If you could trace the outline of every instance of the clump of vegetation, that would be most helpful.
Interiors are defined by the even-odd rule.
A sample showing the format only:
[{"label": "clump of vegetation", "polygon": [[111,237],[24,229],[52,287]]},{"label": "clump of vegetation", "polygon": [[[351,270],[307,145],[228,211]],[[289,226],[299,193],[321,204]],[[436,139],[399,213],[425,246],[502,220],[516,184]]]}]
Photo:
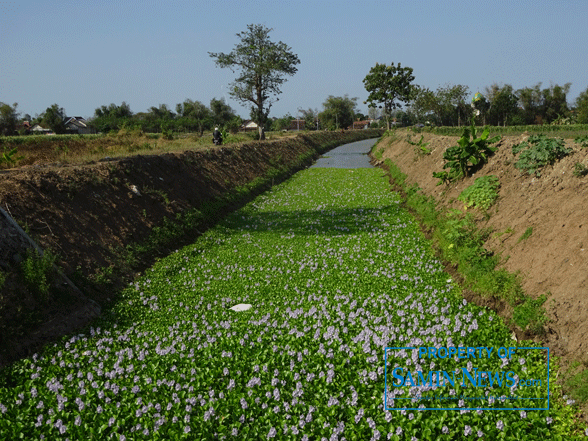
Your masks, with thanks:
[{"label": "clump of vegetation", "polygon": [[578,361],[571,364],[565,375],[566,376],[564,382],[566,389],[569,390],[569,394],[575,399],[584,402],[588,402],[588,369]]},{"label": "clump of vegetation", "polygon": [[412,141],[410,133],[408,133],[406,141],[411,145],[415,146],[415,153],[416,153],[418,157],[429,155],[431,153],[431,149],[430,149],[426,147],[430,144],[429,142],[425,143],[423,142],[424,136],[422,134],[418,142],[416,142]]},{"label": "clump of vegetation", "polygon": [[47,301],[51,282],[51,275],[53,272],[53,266],[57,257],[48,251],[41,253],[37,250],[29,249],[26,257],[21,266],[23,280],[30,291],[35,295],[37,299],[43,302]]},{"label": "clump of vegetation", "polygon": [[586,148],[588,147],[588,135],[583,135],[585,136],[578,136],[573,140],[577,143],[580,144],[581,147]]},{"label": "clump of vegetation", "polygon": [[548,297],[544,294],[535,299],[527,297],[523,303],[514,307],[513,313],[513,322],[523,330],[529,330],[536,334],[542,334],[545,332],[544,327],[548,320],[548,318],[545,313],[543,305]]},{"label": "clump of vegetation", "polygon": [[458,199],[466,204],[467,208],[473,206],[486,210],[495,203],[498,197],[498,193],[497,191],[500,186],[499,178],[494,175],[485,176],[477,178],[474,183],[462,191]]},{"label": "clump of vegetation", "polygon": [[529,174],[534,174],[539,177],[542,168],[555,162],[571,153],[572,149],[566,147],[563,138],[549,138],[545,135],[534,135],[529,137],[527,141],[515,145],[512,149],[514,156],[520,153],[518,161],[514,164],[515,168],[525,171]]},{"label": "clump of vegetation", "polygon": [[0,168],[5,166],[9,167],[16,164],[19,160],[23,159],[23,156],[18,157],[16,156],[17,152],[17,148],[15,147],[9,150],[4,147],[4,150],[2,156],[0,156]]},{"label": "clump of vegetation", "polygon": [[532,234],[533,230],[533,227],[528,227],[518,240],[517,243],[519,243],[524,240],[528,239]]},{"label": "clump of vegetation", "polygon": [[582,177],[588,174],[588,168],[583,164],[579,162],[577,162],[574,167],[574,173],[573,171],[574,176],[578,177]]},{"label": "clump of vegetation", "polygon": [[497,148],[490,145],[497,142],[502,138],[498,135],[488,139],[490,132],[488,126],[484,129],[481,136],[476,137],[477,133],[473,117],[472,119],[471,126],[464,129],[462,136],[458,141],[458,145],[448,148],[442,157],[446,161],[443,168],[450,171],[436,172],[432,176],[440,180],[437,185],[450,182],[467,177],[471,169],[487,162],[489,156],[493,154]]}]

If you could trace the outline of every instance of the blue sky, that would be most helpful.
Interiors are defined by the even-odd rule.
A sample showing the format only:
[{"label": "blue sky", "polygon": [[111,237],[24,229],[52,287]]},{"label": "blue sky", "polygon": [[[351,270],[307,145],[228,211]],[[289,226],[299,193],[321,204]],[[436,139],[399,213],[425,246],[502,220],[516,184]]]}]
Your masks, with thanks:
[{"label": "blue sky", "polygon": [[483,2],[458,0],[366,1],[288,1],[153,1],[149,0],[51,1],[0,1],[0,101],[11,104],[17,102],[19,111],[34,116],[56,102],[70,116],[91,117],[98,106],[126,101],[134,112],[146,111],[150,107],[165,103],[172,109],[187,98],[208,104],[212,98],[225,98],[238,114],[247,118],[250,112],[228,96],[228,85],[236,77],[230,70],[217,68],[207,52],[230,52],[239,41],[235,34],[246,30],[248,24],[262,24],[273,29],[270,36],[273,41],[283,41],[300,57],[298,72],[285,83],[270,116],[296,115],[299,108],[321,108],[328,95],[358,97],[361,111],[368,112],[363,102],[368,96],[361,81],[376,63],[399,63],[414,68],[415,83],[433,89],[446,84],[468,85],[471,95],[494,83],[511,84],[516,89],[528,86],[572,83],[568,99],[569,104],[588,87],[588,1],[584,0],[488,0]]}]

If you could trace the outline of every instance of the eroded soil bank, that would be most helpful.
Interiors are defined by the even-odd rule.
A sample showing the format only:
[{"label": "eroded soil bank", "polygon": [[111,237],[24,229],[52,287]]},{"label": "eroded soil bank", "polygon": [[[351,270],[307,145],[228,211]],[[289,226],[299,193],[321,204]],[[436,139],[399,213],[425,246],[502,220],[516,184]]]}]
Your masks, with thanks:
[{"label": "eroded soil bank", "polygon": [[[161,155],[131,157],[75,166],[61,166],[53,164],[38,164],[0,172],[0,205],[44,250],[49,250],[58,256],[57,265],[81,288],[81,292],[59,283],[53,287],[48,299],[41,299],[24,284],[18,270],[25,255],[22,240],[4,224],[0,224],[0,268],[5,276],[0,304],[0,366],[14,359],[34,352],[43,344],[81,327],[98,314],[101,307],[113,302],[118,285],[108,278],[118,270],[126,247],[146,241],[157,227],[195,209],[205,210],[209,204],[217,204],[228,195],[237,193],[248,184],[259,182],[253,193],[262,191],[274,182],[267,176],[275,176],[276,182],[311,164],[320,154],[341,144],[379,136],[382,132],[365,130],[341,133],[325,132],[305,134],[283,140],[251,143]],[[146,268],[158,257],[168,254],[184,243],[179,240],[157,250],[157,254],[129,266],[135,273]],[[246,201],[237,197],[219,211],[218,217]],[[135,274],[124,274],[126,283]],[[192,238],[201,231],[193,231]]]},{"label": "eroded soil bank", "polygon": [[[556,354],[588,364],[588,177],[573,176],[575,163],[588,164],[588,149],[582,148],[572,140],[566,140],[566,147],[573,148],[573,153],[543,170],[539,178],[514,168],[515,159],[511,147],[527,139],[528,135],[504,136],[498,144],[498,150],[483,167],[472,176],[448,186],[436,184],[440,181],[431,174],[436,171],[442,171],[444,151],[457,143],[458,137],[442,136],[425,133],[423,141],[432,152],[428,155],[418,155],[414,146],[406,142],[407,132],[398,131],[396,138],[386,138],[375,148],[383,150],[383,159],[390,159],[408,176],[407,184],[417,184],[426,195],[434,196],[441,208],[456,208],[464,211],[464,204],[456,198],[480,176],[495,175],[500,179],[499,200],[488,211],[489,217],[475,210],[477,225],[482,228],[491,227],[493,232],[485,247],[504,256],[502,265],[511,272],[520,272],[525,292],[534,298],[546,293],[548,297],[545,305],[550,321],[547,325],[548,334],[542,340]],[[520,237],[532,227],[532,234],[522,241]]]}]

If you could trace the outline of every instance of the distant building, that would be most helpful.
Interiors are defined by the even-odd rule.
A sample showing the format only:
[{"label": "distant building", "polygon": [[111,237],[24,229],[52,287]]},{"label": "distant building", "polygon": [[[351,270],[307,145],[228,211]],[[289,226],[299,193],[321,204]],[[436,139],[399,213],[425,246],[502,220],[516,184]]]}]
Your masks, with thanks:
[{"label": "distant building", "polygon": [[244,121],[240,128],[241,131],[251,131],[258,130],[258,126],[254,121],[250,120],[245,120],[247,121]]},{"label": "distant building", "polygon": [[36,135],[43,134],[54,134],[51,129],[47,129],[42,127],[38,124],[36,124],[31,128],[31,132],[33,132],[33,134],[38,134]]},{"label": "distant building", "polygon": [[68,133],[75,134],[91,134],[95,133],[95,130],[87,125],[87,121],[81,117],[68,117],[65,122],[65,126]]},{"label": "distant building", "polygon": [[370,122],[369,120],[365,120],[363,121],[354,121],[352,126],[350,128],[355,130],[360,129],[365,129],[369,128],[370,124]]}]

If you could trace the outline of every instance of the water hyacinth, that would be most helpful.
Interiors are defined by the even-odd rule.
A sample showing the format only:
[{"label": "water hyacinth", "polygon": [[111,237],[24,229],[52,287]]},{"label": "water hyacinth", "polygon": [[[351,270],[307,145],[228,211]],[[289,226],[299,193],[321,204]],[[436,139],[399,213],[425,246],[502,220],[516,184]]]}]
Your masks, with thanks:
[{"label": "water hyacinth", "polygon": [[[564,430],[570,418],[550,418],[545,411],[528,412],[523,419],[520,413],[503,411],[442,414],[442,412],[384,410],[384,348],[392,346],[511,346],[510,333],[493,314],[463,301],[413,219],[401,206],[399,197],[390,191],[380,169],[312,169],[299,173],[233,214],[190,245],[160,261],[123,292],[123,300],[114,311],[116,320],[71,338],[2,372],[11,383],[0,382],[0,439],[87,439],[89,427],[100,440],[186,439],[399,439],[435,439],[447,433],[456,439],[482,433],[489,440],[499,433],[533,439],[548,430],[552,434]],[[541,355],[525,354],[524,366],[532,373],[546,370]],[[405,362],[414,367],[431,364],[405,351],[391,362]],[[400,402],[407,388],[389,391],[388,404]],[[230,310],[236,304],[252,304],[247,311]]]}]

